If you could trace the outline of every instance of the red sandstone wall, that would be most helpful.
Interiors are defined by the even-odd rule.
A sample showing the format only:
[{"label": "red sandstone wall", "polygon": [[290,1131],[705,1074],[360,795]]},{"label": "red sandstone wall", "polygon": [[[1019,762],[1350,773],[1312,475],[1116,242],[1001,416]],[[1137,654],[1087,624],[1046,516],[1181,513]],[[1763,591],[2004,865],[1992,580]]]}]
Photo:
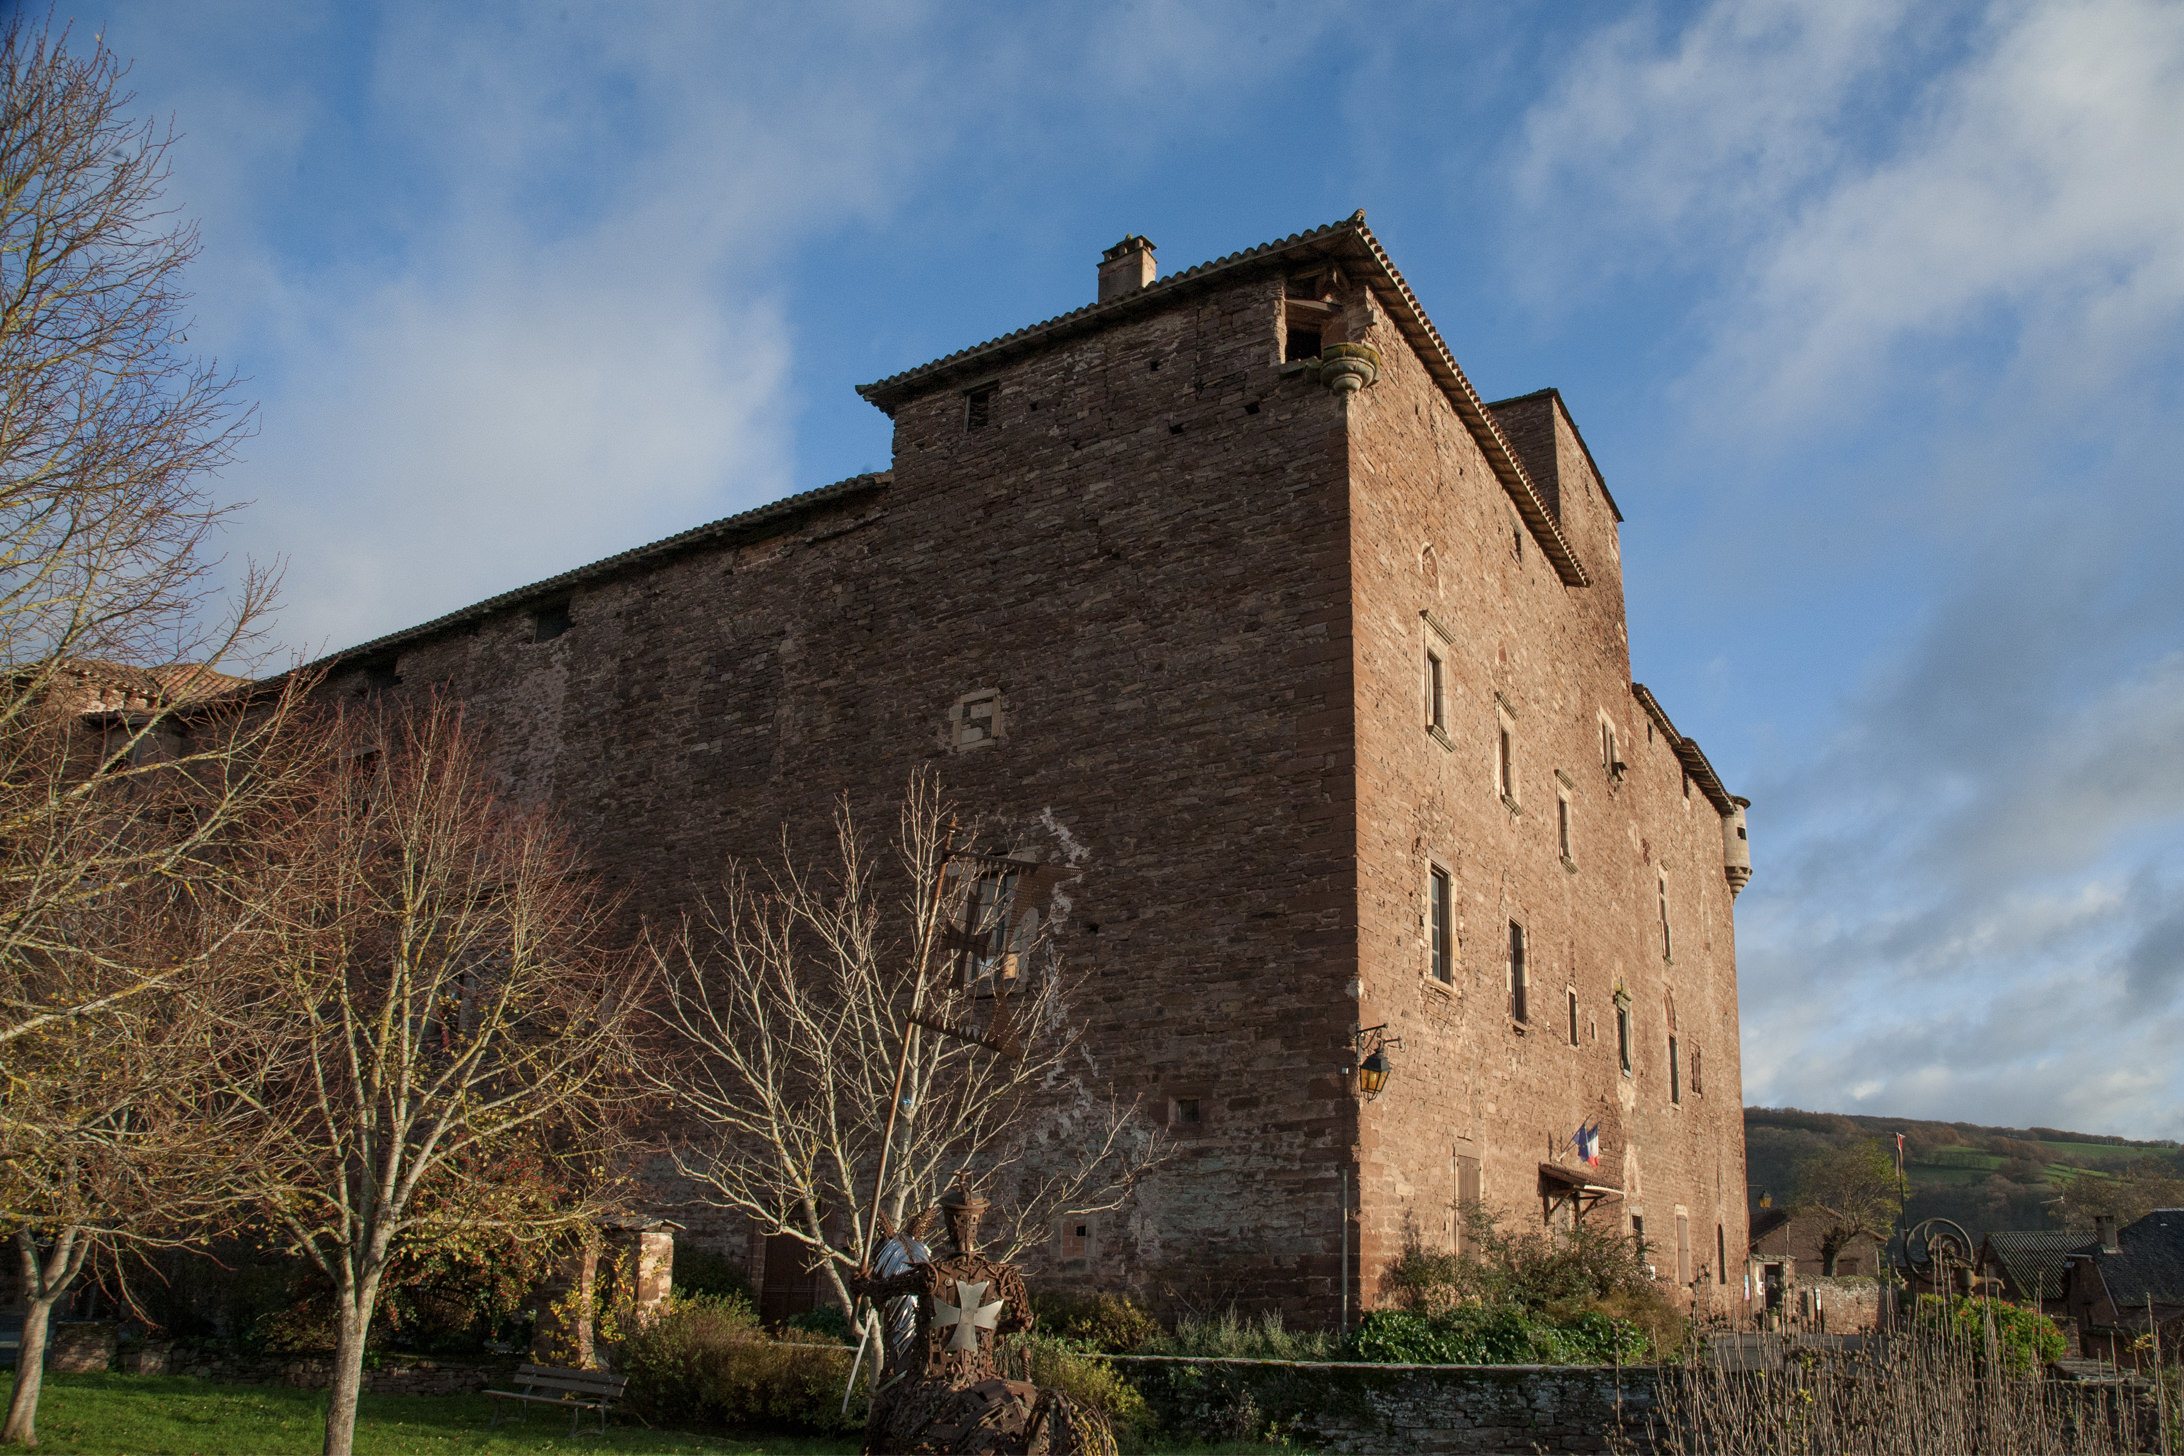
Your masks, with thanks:
[{"label": "red sandstone wall", "polygon": [[[1082,856],[1060,945],[1090,977],[1084,1002],[1098,1071],[1162,1121],[1174,1095],[1198,1097],[1207,1118],[1131,1210],[1096,1221],[1091,1260],[1053,1273],[1211,1304],[1269,1302],[1316,1321],[1336,1304],[1341,1169],[1359,1178],[1364,1293],[1405,1237],[1448,1240],[1458,1140],[1484,1160],[1489,1199],[1536,1219],[1535,1166],[1584,1119],[1605,1123],[1608,1180],[1625,1185],[1672,1268],[1675,1208],[1688,1210],[1695,1262],[1712,1263],[1715,1222],[1742,1249],[1743,1208],[1733,949],[1716,816],[1680,793],[1680,771],[1631,698],[1612,520],[1572,441],[1556,436],[1563,524],[1597,584],[1566,589],[1530,539],[1516,557],[1507,502],[1466,432],[1392,330],[1354,311],[1386,362],[1379,384],[1348,402],[1277,362],[1281,279],[1267,275],[1189,297],[998,370],[983,429],[970,430],[953,386],[899,407],[892,485],[817,507],[765,539],[709,548],[574,592],[567,634],[540,644],[522,610],[403,651],[399,692],[442,683],[490,724],[517,791],[561,804],[606,875],[634,887],[633,914],[671,917],[716,880],[730,854],[768,854],[785,824],[816,853],[835,797],[845,788],[880,835],[911,769],[937,763],[960,803],[995,817],[1017,852]],[[1441,854],[1460,880],[1460,969],[1453,992],[1426,984],[1420,918],[1425,854]],[[1347,1090],[1348,1030],[1361,1016],[1405,1036],[1390,1092],[1362,1110]],[[1428,607],[1453,632],[1450,750],[1422,733],[1419,670]],[[994,686],[1005,692],[1006,739],[988,748],[950,752],[944,722],[959,695]],[[1533,944],[1534,1025],[1519,1033],[1506,1016],[1502,927],[1515,914]],[[1682,1033],[1706,1050],[1704,1091],[1667,1105],[1664,1009],[1672,989]],[[1516,712],[1522,813],[1507,813],[1491,784],[1495,693]],[[1615,1072],[1611,991],[1620,982],[1635,1000],[1638,1060],[1631,1079]],[[1574,875],[1554,852],[1553,769],[1569,773],[1578,820]],[[1680,945],[1674,966],[1661,964],[1652,874],[1667,864]],[[741,1250],[739,1225],[691,1208],[666,1209],[700,1242]],[[1597,712],[1614,716],[1631,773],[1611,786],[1597,758]],[[1575,1049],[1557,1031],[1565,982],[1579,989],[1586,1035]]]},{"label": "red sandstone wall", "polygon": [[[1360,1024],[1386,1023],[1405,1040],[1398,1078],[1361,1116],[1363,1288],[1409,1239],[1445,1249],[1456,1239],[1456,1156],[1479,1157],[1487,1203],[1537,1227],[1539,1162],[1574,1162],[1568,1139],[1581,1124],[1602,1124],[1604,1164],[1592,1177],[1627,1191],[1590,1216],[1622,1222],[1641,1214],[1664,1277],[1676,1273],[1676,1214],[1688,1219],[1691,1276],[1705,1305],[1740,1300],[1744,1212],[1733,944],[1718,815],[1700,794],[1683,797],[1680,768],[1631,695],[1613,511],[1559,412],[1536,420],[1554,452],[1562,526],[1594,584],[1566,587],[1529,533],[1518,550],[1514,512],[1474,439],[1392,326],[1377,321],[1368,336],[1384,357],[1380,381],[1350,404],[1359,781]],[[1456,879],[1458,954],[1453,986],[1432,980],[1424,925],[1429,858]],[[1447,744],[1426,731],[1424,659],[1430,639],[1447,660]],[[1508,924],[1526,927],[1529,1020],[1509,1015]],[[1613,995],[1620,986],[1631,996],[1636,1062],[1628,1078],[1618,1070]],[[1494,770],[1502,717],[1513,727],[1518,808],[1504,804]],[[1617,783],[1602,766],[1600,715],[1612,719],[1630,771]],[[1667,868],[1675,962],[1663,961],[1655,872]],[[1683,1066],[1682,1101],[1671,1102],[1666,1059],[1671,999]],[[1558,843],[1557,789],[1572,802],[1572,853],[1566,867]],[[1717,1283],[1717,1225],[1740,1283]],[[1579,1041],[1570,1043],[1567,991],[1578,994]],[[1703,1082],[1692,1084],[1692,1053],[1703,1055]]]},{"label": "red sandstone wall", "polygon": [[[948,390],[900,408],[893,485],[756,545],[699,552],[643,574],[576,592],[568,634],[537,644],[525,614],[402,655],[403,690],[444,681],[493,725],[519,791],[562,803],[603,871],[636,887],[636,911],[669,916],[716,879],[728,854],[769,852],[785,820],[816,851],[836,793],[847,788],[882,835],[912,766],[937,762],[957,800],[1014,826],[1016,848],[1060,854],[1046,816],[1085,851],[1061,945],[1090,979],[1083,1004],[1099,1069],[1161,1121],[1176,1090],[1198,1097],[1207,1119],[1129,1214],[1098,1220],[1088,1279],[1331,1306],[1337,1257],[1336,1169],[1349,1144],[1349,1105],[1339,1084],[1354,962],[1353,792],[1341,409],[1324,390],[1284,387],[1274,376],[1274,280],[1237,288],[1083,339],[1000,373],[984,430],[966,431],[961,395]],[[1006,741],[960,754],[943,747],[943,722],[959,695],[994,685],[1005,691]],[[669,1211],[702,1238],[730,1242],[697,1211]]]}]

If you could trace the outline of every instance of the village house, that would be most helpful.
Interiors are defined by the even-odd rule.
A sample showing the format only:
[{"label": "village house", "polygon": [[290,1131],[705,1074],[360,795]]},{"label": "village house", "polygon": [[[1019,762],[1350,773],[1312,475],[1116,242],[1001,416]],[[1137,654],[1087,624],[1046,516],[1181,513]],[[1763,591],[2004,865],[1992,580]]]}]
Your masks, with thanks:
[{"label": "village house", "polygon": [[2064,1257],[2064,1305],[2075,1324],[2080,1351],[2085,1356],[2122,1364],[2151,1365],[2155,1353],[2138,1342],[2156,1335],[2164,1348],[2163,1358],[2173,1360],[2184,1338],[2184,1209],[2157,1209],[2120,1230],[2114,1217],[2097,1217],[2095,1236]]},{"label": "village house", "polygon": [[[1161,278],[1150,241],[1129,236],[1100,259],[1093,304],[860,388],[894,422],[893,466],[683,532],[333,655],[329,693],[453,692],[489,727],[514,790],[556,803],[639,914],[671,916],[716,882],[726,858],[773,853],[787,824],[812,846],[842,793],[882,824],[915,767],[936,764],[955,799],[1020,832],[1011,853],[1055,856],[1058,825],[1074,847],[1066,915],[1048,928],[1087,982],[1088,1052],[1103,1074],[1173,1135],[1178,1151],[1124,1211],[1057,1225],[1046,1269],[1100,1287],[1149,1289],[1153,1272],[1199,1269],[1236,1300],[1316,1323],[1372,1303],[1382,1269],[1409,1242],[1455,1247],[1472,1204],[1529,1221],[1595,1219],[1647,1241],[1660,1276],[1703,1312],[1740,1307],[1747,1247],[1733,901],[1750,873],[1744,805],[1630,670],[1615,498],[1558,391],[1484,403],[1361,215]],[[798,1299],[796,1261],[681,1207],[689,1238],[747,1258],[777,1311]],[[1357,1068],[1377,1048],[1388,1078],[1369,1096]]]}]

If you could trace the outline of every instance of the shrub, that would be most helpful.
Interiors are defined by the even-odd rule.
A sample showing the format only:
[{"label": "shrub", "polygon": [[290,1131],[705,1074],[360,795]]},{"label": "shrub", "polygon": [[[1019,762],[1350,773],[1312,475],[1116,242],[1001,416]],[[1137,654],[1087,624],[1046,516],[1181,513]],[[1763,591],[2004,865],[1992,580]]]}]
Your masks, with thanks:
[{"label": "shrub", "polygon": [[[1683,1347],[1688,1320],[1666,1292],[1646,1271],[1642,1249],[1619,1231],[1584,1223],[1571,1230],[1506,1230],[1490,1211],[1471,1210],[1467,1229],[1475,1251],[1457,1254],[1408,1246],[1383,1276],[1382,1291],[1395,1308],[1433,1321],[1465,1309],[1523,1311],[1549,1349],[1602,1352],[1597,1358],[1553,1359],[1550,1363],[1608,1363],[1634,1330],[1643,1341],[1638,1358],[1675,1359]],[[1491,1323],[1457,1323],[1446,1338],[1457,1343],[1485,1338]],[[1609,1326],[1584,1323],[1597,1316],[1626,1333],[1599,1334]],[[1506,1343],[1517,1338],[1513,1333],[1493,1337]]]},{"label": "shrub", "polygon": [[1390,1363],[1511,1364],[1589,1365],[1634,1362],[1645,1354],[1649,1343],[1644,1333],[1630,1322],[1592,1311],[1560,1318],[1510,1305],[1492,1306],[1473,1304],[1430,1315],[1402,1309],[1380,1309],[1367,1314],[1345,1348],[1349,1359]]},{"label": "shrub", "polygon": [[1337,1337],[1323,1332],[1287,1330],[1279,1313],[1269,1311],[1255,1320],[1239,1320],[1232,1312],[1212,1320],[1179,1320],[1172,1334],[1151,1337],[1140,1348],[1142,1353],[1152,1354],[1309,1361],[1341,1359]]},{"label": "shrub", "polygon": [[2013,1374],[2025,1374],[2065,1355],[2068,1342],[2054,1320],[2034,1309],[1998,1300],[1952,1296],[1945,1302],[1941,1296],[1920,1295],[1915,1306],[1915,1317],[1920,1324],[1939,1324],[1946,1320],[1952,1334],[1963,1339],[1983,1362],[1986,1358],[1986,1333],[1992,1324],[2004,1367]]},{"label": "shrub", "polygon": [[756,1426],[832,1433],[861,1428],[865,1417],[862,1401],[851,1401],[848,1416],[841,1413],[853,1353],[834,1343],[817,1343],[814,1337],[774,1339],[760,1331],[748,1301],[736,1297],[692,1296],[672,1298],[666,1309],[644,1320],[619,1346],[616,1364],[629,1381],[626,1397],[630,1410],[651,1424],[683,1427]]},{"label": "shrub", "polygon": [[678,1295],[736,1296],[755,1305],[754,1293],[739,1263],[727,1257],[700,1248],[679,1244],[673,1250],[672,1277],[673,1291]]},{"label": "shrub", "polygon": [[854,1333],[847,1317],[837,1305],[823,1305],[812,1310],[790,1315],[785,1322],[788,1329],[808,1334],[823,1336],[837,1343],[851,1342]]},{"label": "shrub", "polygon": [[998,1352],[997,1364],[1004,1376],[1063,1391],[1083,1408],[1104,1418],[1123,1448],[1142,1448],[1155,1423],[1145,1397],[1108,1361],[1083,1342],[1037,1333],[1007,1336]]},{"label": "shrub", "polygon": [[1040,1332],[1080,1343],[1092,1349],[1115,1353],[1133,1353],[1161,1332],[1158,1322],[1148,1311],[1127,1297],[1106,1293],[1091,1294],[1058,1292],[1033,1294],[1033,1304]]}]

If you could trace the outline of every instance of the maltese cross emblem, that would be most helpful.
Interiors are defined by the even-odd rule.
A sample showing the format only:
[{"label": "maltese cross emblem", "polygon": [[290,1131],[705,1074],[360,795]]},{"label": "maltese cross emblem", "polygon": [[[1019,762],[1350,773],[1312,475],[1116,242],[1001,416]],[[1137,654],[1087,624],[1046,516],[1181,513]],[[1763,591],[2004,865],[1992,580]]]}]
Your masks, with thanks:
[{"label": "maltese cross emblem", "polygon": [[933,1301],[935,1329],[952,1327],[952,1333],[946,1348],[951,1351],[967,1351],[976,1349],[978,1329],[993,1331],[1005,1306],[1005,1300],[982,1304],[991,1282],[972,1282],[957,1280],[954,1284],[958,1303],[950,1304],[936,1297]]}]

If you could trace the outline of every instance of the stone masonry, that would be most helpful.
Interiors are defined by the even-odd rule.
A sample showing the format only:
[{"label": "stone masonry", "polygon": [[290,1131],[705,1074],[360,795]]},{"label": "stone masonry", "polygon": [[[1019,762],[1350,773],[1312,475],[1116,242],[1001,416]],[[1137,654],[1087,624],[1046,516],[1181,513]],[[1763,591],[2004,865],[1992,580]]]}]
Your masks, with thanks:
[{"label": "stone masonry", "polygon": [[[1081,1251],[1059,1231],[1045,1276],[1142,1289],[1182,1280],[1315,1322],[1372,1303],[1380,1271],[1408,1240],[1450,1247],[1470,1198],[1531,1221],[1572,1216],[1565,1189],[1617,1228],[1642,1227],[1660,1273],[1707,1309],[1740,1301],[1745,1225],[1732,898],[1749,872],[1741,805],[1629,672],[1614,500],[1557,393],[1483,405],[1360,216],[1157,281],[1143,238],[1111,249],[1099,303],[861,389],[895,421],[893,469],[793,497],[516,591],[329,658],[329,693],[454,692],[490,727],[514,790],[556,804],[639,915],[672,916],[717,881],[726,858],[773,853],[784,828],[814,849],[842,792],[880,829],[914,767],[936,764],[952,796],[1015,834],[1011,852],[1075,863],[1058,945],[1088,980],[1089,1047],[1102,1070],[1175,1134],[1179,1151],[1128,1211],[1094,1220]],[[1359,1091],[1357,1028],[1402,1038],[1383,1094]],[[1577,1163],[1571,1134],[1598,1124],[1600,1166]],[[1445,887],[1446,955],[1435,956],[1435,887]],[[728,1238],[675,1210],[701,1242]]]}]

